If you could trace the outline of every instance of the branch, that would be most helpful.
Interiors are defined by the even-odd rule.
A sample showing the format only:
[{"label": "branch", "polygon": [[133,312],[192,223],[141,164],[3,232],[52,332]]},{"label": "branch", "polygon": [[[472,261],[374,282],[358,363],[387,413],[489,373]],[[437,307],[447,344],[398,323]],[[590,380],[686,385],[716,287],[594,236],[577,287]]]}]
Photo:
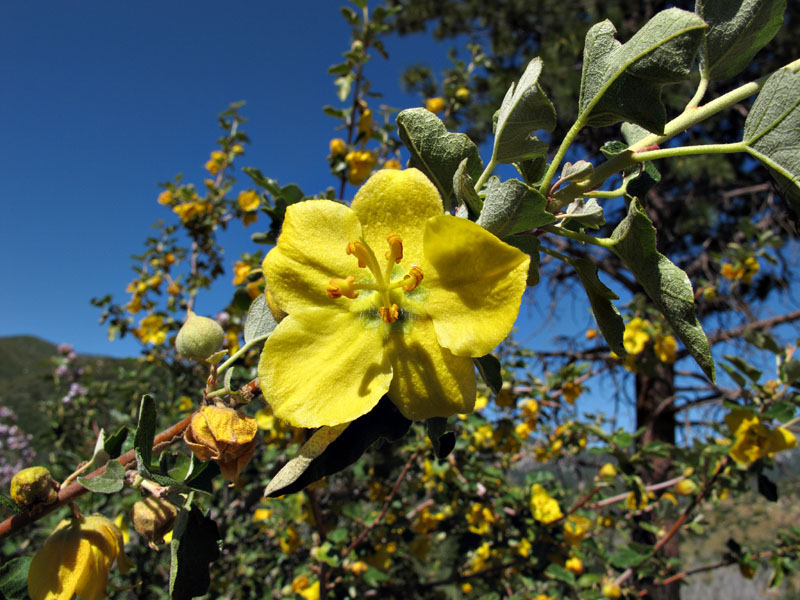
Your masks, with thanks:
[{"label": "branch", "polygon": [[[21,513],[13,516],[0,523],[0,541],[50,513],[74,501],[90,491],[77,482],[62,488],[59,492],[57,501],[32,512]],[[158,434],[154,439],[153,452],[157,454],[182,437],[184,432],[189,426],[191,419],[191,414],[181,421]],[[133,448],[115,460],[126,469],[134,465],[136,460]],[[102,475],[106,469],[105,465],[86,476],[92,478]]]}]

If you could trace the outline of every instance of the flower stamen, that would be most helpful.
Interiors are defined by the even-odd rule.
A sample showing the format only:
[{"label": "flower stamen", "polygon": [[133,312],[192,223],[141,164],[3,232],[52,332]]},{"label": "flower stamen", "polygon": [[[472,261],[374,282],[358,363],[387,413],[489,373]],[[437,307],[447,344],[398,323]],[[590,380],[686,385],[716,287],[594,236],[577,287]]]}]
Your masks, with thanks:
[{"label": "flower stamen", "polygon": [[423,273],[420,267],[414,265],[404,277],[402,281],[404,282],[402,289],[407,292],[410,292],[417,288],[420,283],[423,279]]},{"label": "flower stamen", "polygon": [[378,308],[382,321],[389,324],[394,323],[399,317],[399,306],[396,304],[392,304],[390,307],[382,306]]},{"label": "flower stamen", "polygon": [[347,255],[354,255],[357,259],[359,268],[367,268],[370,262],[370,256],[366,246],[363,242],[357,241],[353,241],[348,243],[346,250]]},{"label": "flower stamen", "polygon": [[358,297],[359,293],[354,283],[354,276],[350,275],[345,279],[337,278],[333,278],[330,280],[326,290],[328,297],[332,299],[336,299],[344,296],[351,299],[354,299]]}]

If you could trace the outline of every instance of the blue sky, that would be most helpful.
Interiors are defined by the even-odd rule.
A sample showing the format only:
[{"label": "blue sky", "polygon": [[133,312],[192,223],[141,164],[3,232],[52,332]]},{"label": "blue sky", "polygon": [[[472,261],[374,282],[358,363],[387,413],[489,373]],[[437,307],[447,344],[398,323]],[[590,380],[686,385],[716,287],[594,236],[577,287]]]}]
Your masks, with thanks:
[{"label": "blue sky", "polygon": [[[201,185],[204,165],[219,133],[215,116],[233,101],[245,100],[246,131],[253,141],[240,165],[255,166],[284,183],[297,182],[309,194],[335,183],[327,172],[326,157],[336,122],[322,113],[322,104],[337,104],[332,78],[326,71],[349,45],[349,29],[338,10],[342,3],[319,0],[298,4],[267,1],[193,2],[191,6],[176,2],[95,2],[12,2],[5,7],[0,44],[0,67],[4,90],[0,97],[1,164],[0,199],[4,214],[0,224],[5,290],[0,296],[0,335],[33,334],[54,342],[72,342],[79,351],[121,356],[135,354],[139,348],[133,339],[107,343],[104,328],[97,325],[99,310],[89,305],[89,298],[112,292],[120,300],[131,276],[129,256],[140,252],[152,222],[173,216],[155,202],[158,185],[178,173]],[[423,61],[440,68],[447,65],[446,47],[421,36],[387,40],[391,62],[376,56],[367,68],[374,90],[387,94],[382,101],[397,107],[420,105],[420,98],[400,93],[400,72],[410,63]],[[229,266],[242,250],[252,250],[250,232],[235,228],[223,237]],[[230,288],[198,297],[198,311],[216,312]]]}]

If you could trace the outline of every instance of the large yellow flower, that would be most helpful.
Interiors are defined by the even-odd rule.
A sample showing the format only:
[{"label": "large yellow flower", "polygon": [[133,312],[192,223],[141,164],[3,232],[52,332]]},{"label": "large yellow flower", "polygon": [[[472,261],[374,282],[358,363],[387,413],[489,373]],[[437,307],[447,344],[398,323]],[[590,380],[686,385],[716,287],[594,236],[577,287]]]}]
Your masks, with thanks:
[{"label": "large yellow flower", "polygon": [[262,264],[268,287],[277,305],[288,314],[265,343],[258,369],[262,391],[277,417],[299,427],[331,426],[354,420],[370,411],[385,393],[406,417],[413,420],[471,412],[477,395],[472,358],[487,354],[506,337],[516,318],[526,282],[529,257],[468,220],[443,214],[442,201],[434,185],[417,169],[379,171],[359,190],[350,208],[332,201],[311,200],[289,206],[278,245],[269,253]]},{"label": "large yellow flower", "polygon": [[741,466],[746,466],[761,458],[796,446],[797,442],[793,433],[787,429],[780,427],[772,429],[761,423],[758,416],[745,410],[734,410],[724,418],[736,441],[728,454]]},{"label": "large yellow flower", "polygon": [[112,521],[99,515],[95,515],[78,519],[61,521],[32,560],[28,576],[28,592],[32,600],[70,600],[77,594],[84,600],[98,600],[106,597],[106,588],[109,573],[116,559],[120,571],[125,573],[131,566],[123,551],[122,533]]}]

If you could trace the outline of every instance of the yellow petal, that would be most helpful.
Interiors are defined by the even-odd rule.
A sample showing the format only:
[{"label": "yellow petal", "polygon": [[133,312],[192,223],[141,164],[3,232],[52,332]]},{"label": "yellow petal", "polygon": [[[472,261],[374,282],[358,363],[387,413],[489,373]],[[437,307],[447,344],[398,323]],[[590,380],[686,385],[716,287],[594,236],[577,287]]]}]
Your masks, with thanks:
[{"label": "yellow petal", "polygon": [[388,349],[394,375],[388,395],[403,415],[412,420],[419,420],[437,416],[445,417],[458,413],[472,413],[476,397],[476,389],[474,367],[471,359],[456,356],[438,344],[432,322],[428,319],[414,320],[404,333],[395,333],[390,337]]},{"label": "yellow petal", "polygon": [[48,538],[43,547],[33,556],[28,575],[28,592],[32,600],[71,600],[77,591],[76,587],[90,554],[89,544],[81,541],[78,531],[79,525],[66,520],[61,522]]},{"label": "yellow petal", "polygon": [[481,227],[465,219],[444,215],[429,220],[425,228],[424,247],[426,262],[423,270],[430,293],[424,305],[433,322],[439,343],[458,356],[482,356],[489,353],[506,337],[518,315],[522,295],[525,289],[530,257],[523,252],[505,243]]},{"label": "yellow petal", "polygon": [[769,452],[772,453],[794,448],[797,444],[796,438],[792,432],[782,427],[778,427],[769,433]]},{"label": "yellow petal", "polygon": [[330,306],[348,299],[333,300],[327,297],[326,288],[331,278],[345,278],[351,274],[358,280],[362,275],[355,258],[346,254],[347,243],[361,238],[361,226],[354,212],[344,205],[326,200],[311,200],[288,206],[282,231],[275,248],[268,253],[263,262],[263,268],[268,288],[279,307],[289,313],[304,307]]},{"label": "yellow petal", "polygon": [[392,376],[392,368],[384,353],[383,342],[385,329],[379,320],[364,318],[358,313],[326,308],[313,308],[291,314],[279,324],[265,344],[259,363],[258,373],[264,397],[271,406],[276,417],[298,427],[314,428],[326,425],[332,426],[351,421],[371,410],[389,387]]},{"label": "yellow petal", "polygon": [[422,241],[425,224],[428,218],[443,214],[443,205],[437,189],[420,170],[411,168],[403,171],[387,169],[376,172],[358,191],[352,203],[352,207],[363,227],[364,238],[382,262],[384,251],[388,249],[386,238],[391,233],[400,235],[403,244],[404,254],[402,266],[421,265],[423,257]]},{"label": "yellow petal", "polygon": [[759,422],[759,418],[748,411],[739,409],[732,411],[725,416],[725,421],[729,428],[729,429],[734,436],[740,435],[740,431],[746,429]]}]

